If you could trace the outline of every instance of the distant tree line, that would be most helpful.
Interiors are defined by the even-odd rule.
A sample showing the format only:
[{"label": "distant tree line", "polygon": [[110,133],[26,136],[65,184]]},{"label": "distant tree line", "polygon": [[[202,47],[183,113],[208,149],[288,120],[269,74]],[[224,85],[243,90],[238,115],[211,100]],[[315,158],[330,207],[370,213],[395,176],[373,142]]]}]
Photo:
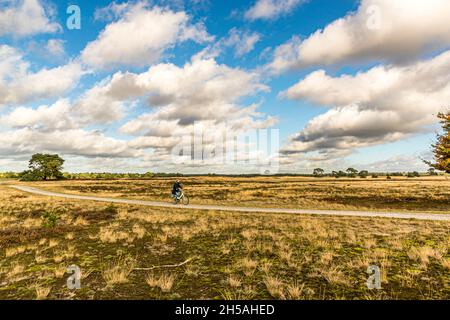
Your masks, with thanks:
[{"label": "distant tree line", "polygon": [[[47,178],[47,180],[63,179],[70,180],[104,180],[127,179],[148,179],[162,177],[186,177],[207,176],[246,177],[248,178],[261,176],[257,174],[236,174],[232,175],[212,174],[192,174],[170,173],[153,173],[149,172],[145,173],[110,173],[106,172],[100,173],[91,172],[83,173],[70,173],[66,172],[55,177]],[[386,177],[406,177],[435,176],[439,175],[439,173],[433,169],[427,172],[420,173],[416,171],[412,172],[369,172],[365,170],[359,171],[333,171],[327,174],[323,169],[317,170],[319,171],[314,170],[313,174],[304,174],[284,173],[274,174],[273,176],[281,177],[285,176],[318,177],[353,178],[377,178],[381,176]],[[9,172],[0,173],[0,179],[20,179],[24,181],[43,181],[43,176],[40,174],[30,173],[28,170],[21,173]]]},{"label": "distant tree line", "polygon": [[426,173],[420,173],[416,171],[410,172],[386,172],[382,173],[378,172],[371,172],[364,170],[359,171],[353,168],[349,168],[344,171],[331,171],[330,173],[326,173],[324,169],[320,168],[317,168],[313,170],[312,176],[320,178],[321,177],[349,178],[369,178],[367,177],[377,178],[380,176],[385,176],[389,178],[392,177],[400,177],[402,176],[411,178],[418,177],[426,175],[431,176],[437,176],[438,174],[433,168],[429,169]]},{"label": "distant tree line", "polygon": [[124,179],[145,179],[152,178],[156,175],[150,172],[140,174],[142,173],[112,173],[105,172],[101,173],[64,173],[63,175],[65,179],[74,180],[103,180]]}]

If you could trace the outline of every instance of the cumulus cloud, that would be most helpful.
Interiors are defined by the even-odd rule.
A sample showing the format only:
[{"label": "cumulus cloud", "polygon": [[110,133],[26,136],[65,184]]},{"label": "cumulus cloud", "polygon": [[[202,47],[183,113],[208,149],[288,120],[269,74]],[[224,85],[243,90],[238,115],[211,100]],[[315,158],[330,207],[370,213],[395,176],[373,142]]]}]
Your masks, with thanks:
[{"label": "cumulus cloud", "polygon": [[344,150],[396,141],[407,136],[426,130],[427,126],[434,123],[436,119],[435,115],[441,110],[450,99],[450,50],[432,59],[405,66],[379,66],[355,75],[344,75],[337,77],[331,77],[322,70],[314,72],[281,95],[292,99],[307,100],[313,103],[332,107],[329,111],[312,119],[301,132],[291,137],[290,142],[284,149],[284,153],[293,153],[325,150]]},{"label": "cumulus cloud", "polygon": [[16,104],[23,103],[35,100],[57,96],[74,87],[85,72],[79,64],[72,62],[66,65],[50,69],[44,68],[36,72],[30,72],[30,65],[16,49],[6,45],[0,45],[0,105],[5,104]]},{"label": "cumulus cloud", "polygon": [[171,10],[157,7],[149,7],[144,1],[139,3],[120,8],[123,12],[121,18],[107,25],[97,39],[88,44],[81,54],[82,60],[89,65],[100,68],[106,68],[121,65],[143,66],[152,64],[158,61],[166,50],[177,43],[189,40],[201,43],[210,41],[214,38],[208,34],[202,23],[192,24],[188,15],[183,11],[175,12]]},{"label": "cumulus cloud", "polygon": [[7,0],[2,4],[0,4],[0,36],[11,35],[17,37],[23,37],[43,33],[53,33],[58,31],[62,28],[58,23],[52,22],[43,5],[39,0]]},{"label": "cumulus cloud", "polygon": [[[255,113],[254,107],[244,108],[239,108],[236,103],[242,97],[254,94],[259,91],[267,91],[268,87],[259,82],[259,77],[256,73],[248,72],[218,64],[213,60],[196,60],[182,67],[178,67],[172,64],[161,64],[151,67],[147,72],[137,75],[128,74],[116,78],[116,82],[110,85],[115,94],[123,92],[123,87],[128,88],[127,92],[145,92],[149,104],[156,109],[151,114],[152,120],[167,121],[177,121],[178,125],[184,126],[192,124],[196,121],[209,120],[222,121],[233,118],[238,119]],[[129,129],[137,126],[129,124],[124,126],[122,130],[127,133],[134,133],[136,129]],[[134,87],[130,81],[134,77]]]},{"label": "cumulus cloud", "polygon": [[432,0],[428,1],[416,0],[362,0],[357,11],[335,21],[303,40],[297,37],[278,47],[275,51],[273,60],[270,65],[270,69],[276,73],[288,70],[315,65],[329,65],[349,62],[374,60],[379,61],[403,62],[436,49],[447,49],[450,45],[450,21],[447,16],[450,11],[450,2],[445,0]]},{"label": "cumulus cloud", "polygon": [[44,130],[46,131],[58,129],[68,129],[78,127],[70,115],[71,106],[68,100],[59,100],[50,106],[44,105],[35,108],[19,107],[15,108],[7,115],[0,116],[0,124],[2,127],[21,128],[32,128]]},{"label": "cumulus cloud", "polygon": [[9,155],[13,154],[18,155],[22,154],[26,155],[38,152],[54,152],[66,155],[76,155],[90,157],[133,157],[142,156],[142,152],[129,147],[127,142],[109,137],[97,131],[89,131],[78,129],[43,131],[28,128],[24,128],[15,130],[0,132],[0,155]]},{"label": "cumulus cloud", "polygon": [[307,2],[304,0],[257,0],[255,4],[245,13],[245,18],[250,20],[265,19],[273,19],[288,13],[304,2]]},{"label": "cumulus cloud", "polygon": [[126,113],[127,100],[129,99],[133,100],[139,96],[141,92],[135,92],[132,87],[130,91],[125,90],[121,93],[120,89],[115,90],[111,87],[116,83],[122,81],[121,85],[126,82],[127,74],[123,74],[120,72],[111,77],[101,81],[85,92],[74,102],[73,111],[77,118],[83,123],[87,124],[110,123],[121,119]]},{"label": "cumulus cloud", "polygon": [[207,60],[195,60],[181,67],[168,63],[164,63],[153,66],[143,73],[117,72],[111,77],[102,81],[82,95],[75,103],[75,112],[80,115],[105,122],[120,119],[124,112],[124,102],[142,101],[154,110],[149,119],[146,113],[131,121],[122,128],[123,132],[130,134],[135,134],[141,126],[135,123],[142,123],[146,128],[152,123],[172,124],[183,126],[191,124],[196,121],[209,120],[219,121],[226,119],[242,117],[242,121],[251,114],[259,115],[255,111],[255,107],[241,108],[236,104],[240,98],[261,91],[267,91],[268,87],[260,83],[258,74],[217,64],[216,60],[211,59]]},{"label": "cumulus cloud", "polygon": [[[109,97],[113,97],[119,101],[137,99],[145,102],[149,108],[149,112],[144,113],[122,125],[119,131],[123,134],[134,136],[129,145],[137,149],[153,149],[158,157],[152,157],[151,163],[158,165],[158,159],[166,159],[161,161],[170,162],[171,153],[175,147],[186,144],[191,145],[188,141],[193,133],[194,128],[202,127],[202,145],[211,147],[218,132],[226,132],[231,138],[247,130],[271,127],[276,123],[276,119],[257,112],[258,105],[241,105],[240,100],[259,92],[269,90],[266,86],[260,83],[258,74],[218,64],[215,60],[195,60],[181,67],[170,64],[160,64],[150,67],[148,71],[138,74],[117,72],[104,87],[109,89],[102,92]],[[219,160],[211,159],[212,163]]]},{"label": "cumulus cloud", "polygon": [[[156,157],[151,158],[152,165],[160,165],[158,159],[167,162],[171,155],[171,150],[191,136],[193,125],[204,128],[204,146],[213,146],[215,134],[220,131],[228,133],[231,140],[234,134],[248,130],[273,126],[277,120],[258,112],[257,104],[241,105],[241,99],[269,89],[261,83],[258,74],[251,72],[218,64],[215,60],[209,60],[194,60],[181,67],[167,63],[158,64],[141,73],[118,72],[95,85],[73,101],[62,99],[51,105],[43,105],[36,108],[26,107],[16,107],[10,113],[0,116],[0,127],[4,129],[0,134],[0,143],[5,142],[0,153],[7,154],[25,155],[39,150],[77,156],[128,157],[143,157],[143,151],[151,150]],[[88,125],[102,123],[117,123],[126,113],[126,105],[136,101],[147,106],[149,111],[129,120],[120,127],[120,133],[131,136],[131,141],[118,140],[95,131],[85,130]],[[212,166],[218,159],[210,159]]]}]

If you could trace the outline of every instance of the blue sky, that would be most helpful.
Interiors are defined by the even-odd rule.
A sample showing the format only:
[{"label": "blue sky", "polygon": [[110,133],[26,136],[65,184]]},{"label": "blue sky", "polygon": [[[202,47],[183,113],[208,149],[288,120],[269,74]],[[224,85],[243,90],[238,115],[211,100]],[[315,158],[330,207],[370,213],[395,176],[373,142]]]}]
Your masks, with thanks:
[{"label": "blue sky", "polygon": [[[280,130],[280,152],[270,156],[278,172],[310,172],[315,166],[331,170],[344,170],[349,166],[377,171],[406,171],[427,169],[419,158],[430,158],[430,145],[438,128],[435,115],[445,107],[450,96],[447,68],[450,64],[450,24],[445,17],[450,8],[447,1],[435,0],[428,2],[399,0],[396,5],[386,0],[308,0],[275,0],[229,1],[198,0],[158,1],[100,1],[4,0],[0,6],[0,90],[3,96],[0,102],[0,170],[20,170],[26,166],[26,160],[33,152],[58,152],[66,157],[66,169],[73,171],[106,171],[253,172],[260,170],[261,164],[256,160],[249,165],[217,162],[215,158],[194,163],[174,161],[173,150],[189,135],[195,123],[204,127],[205,145],[211,146],[214,135],[221,131],[240,135],[263,129]],[[77,5],[81,11],[81,30],[69,30],[66,24],[69,5]],[[418,12],[426,13],[414,20]]]}]

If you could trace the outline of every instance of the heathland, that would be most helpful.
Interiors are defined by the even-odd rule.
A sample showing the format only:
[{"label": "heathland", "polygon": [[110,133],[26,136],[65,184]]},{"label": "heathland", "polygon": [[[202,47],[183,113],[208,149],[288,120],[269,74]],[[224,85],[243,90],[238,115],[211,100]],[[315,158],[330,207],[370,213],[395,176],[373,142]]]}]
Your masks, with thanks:
[{"label": "heathland", "polygon": [[[22,184],[60,192],[121,198],[169,201],[172,178],[155,178],[145,180],[116,180],[64,181],[25,183],[5,180],[0,186],[0,299],[197,299],[450,299],[450,222],[374,218],[338,217],[186,210],[181,206],[168,209],[64,199],[29,194],[10,188],[7,184]],[[181,177],[192,203],[315,209],[332,209],[450,213],[450,181],[442,177],[357,179],[281,177]],[[382,279],[382,290],[369,290],[366,285],[367,269],[371,265],[380,266]],[[68,290],[66,283],[68,276],[66,269],[71,264],[81,268],[81,290]]]}]

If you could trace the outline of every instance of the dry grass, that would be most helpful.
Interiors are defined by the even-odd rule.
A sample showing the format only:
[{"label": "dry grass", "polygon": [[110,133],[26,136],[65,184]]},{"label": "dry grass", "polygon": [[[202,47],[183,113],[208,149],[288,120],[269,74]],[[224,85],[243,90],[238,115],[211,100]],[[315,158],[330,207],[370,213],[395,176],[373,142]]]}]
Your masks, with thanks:
[{"label": "dry grass", "polygon": [[288,299],[291,300],[299,300],[303,298],[303,292],[305,285],[306,284],[301,284],[301,285],[296,281],[292,282],[294,283],[288,285],[286,289]]},{"label": "dry grass", "polygon": [[170,292],[173,286],[176,279],[176,275],[172,274],[164,273],[158,276],[157,276],[153,273],[149,273],[146,278],[146,283],[152,288],[156,288],[154,287],[160,288],[162,292]]},{"label": "dry grass", "polygon": [[[238,203],[249,205],[284,207],[297,207],[317,209],[347,209],[433,211],[450,212],[450,181],[442,177],[429,177],[410,179],[403,177],[395,177],[391,180],[381,177],[377,179],[350,179],[290,177],[190,177],[182,181],[188,188],[189,193],[196,196],[192,200],[197,203],[226,204],[234,205]],[[106,196],[119,197],[124,195],[128,198],[163,201],[167,201],[167,194],[172,182],[173,178],[154,178],[150,180],[90,181],[64,181],[41,184],[51,190]]]},{"label": "dry grass", "polygon": [[245,276],[250,277],[253,275],[258,265],[258,262],[254,260],[253,260],[249,257],[245,257],[239,261],[238,265],[243,271],[245,275]]},{"label": "dry grass", "polygon": [[418,261],[424,266],[428,265],[430,261],[430,258],[434,258],[438,260],[442,259],[443,255],[441,251],[428,246],[425,246],[421,247],[412,247],[408,252],[408,257],[412,260]]},{"label": "dry grass", "polygon": [[102,274],[103,278],[109,286],[110,285],[124,283],[128,282],[128,277],[133,270],[136,265],[136,260],[132,258],[126,257],[127,258],[121,257],[115,261],[111,263],[107,264],[107,266],[102,270]]},{"label": "dry grass", "polygon": [[329,283],[332,285],[337,285],[341,284],[346,285],[348,284],[348,280],[347,280],[345,275],[341,268],[337,266],[333,266],[335,267],[325,268],[319,271],[320,275]]},{"label": "dry grass", "polygon": [[449,270],[450,270],[450,258],[443,258],[441,261],[441,265],[445,268]]},{"label": "dry grass", "polygon": [[230,275],[228,279],[228,283],[230,287],[235,288],[240,287],[242,285],[242,281],[239,277],[232,275]]},{"label": "dry grass", "polygon": [[15,262],[11,267],[7,273],[6,276],[8,279],[11,279],[23,273],[26,267],[18,262]]},{"label": "dry grass", "polygon": [[43,286],[37,285],[35,288],[36,295],[36,299],[39,300],[43,300],[47,298],[50,293],[52,288],[48,286]]},{"label": "dry grass", "polygon": [[134,224],[132,228],[132,232],[136,235],[138,239],[142,239],[145,236],[146,232],[145,228],[138,224]]},{"label": "dry grass", "polygon": [[267,290],[272,297],[276,299],[285,299],[284,289],[284,285],[282,281],[275,277],[270,276],[266,276],[263,281],[267,289]]},{"label": "dry grass", "polygon": [[[28,299],[38,297],[33,279],[39,279],[40,297],[62,299],[287,299],[449,299],[450,254],[448,250],[450,223],[427,221],[303,216],[279,214],[237,213],[144,207],[133,205],[116,205],[117,215],[105,214],[107,205],[102,203],[28,195],[0,186],[0,299]],[[344,199],[348,208],[369,206],[373,209],[399,207],[410,210],[407,197],[414,203],[421,200],[424,193],[436,201],[436,212],[445,206],[442,199],[448,191],[437,191],[433,181],[412,180],[406,181],[394,180],[392,186],[402,185],[399,190],[389,188],[386,181],[305,180],[298,178],[232,178],[209,177],[204,179],[192,178],[192,201],[209,202],[202,194],[208,190],[213,203],[254,204],[270,206],[287,206],[300,203],[323,207],[342,206]],[[64,191],[77,192],[81,186],[97,194],[128,198],[153,197],[152,185],[168,181],[156,179],[152,181],[100,181],[78,182],[69,181],[41,184],[45,188],[71,188]],[[81,266],[83,290],[67,291],[65,269],[72,264]],[[370,264],[381,267],[383,290],[375,293],[366,288],[367,268]],[[41,214],[46,211],[59,212],[60,218],[57,227],[49,228],[38,224]],[[155,268],[153,273],[142,272],[149,267],[178,264],[195,255],[195,263],[172,268]],[[253,196],[262,183],[268,186],[264,193],[267,198]],[[376,202],[356,204],[374,193]],[[312,198],[299,200],[291,195],[304,193]],[[417,208],[430,208],[431,204],[425,200]],[[355,189],[366,184],[368,189]],[[284,188],[291,199],[285,198]]]},{"label": "dry grass", "polygon": [[17,247],[7,248],[6,247],[5,252],[6,257],[11,257],[21,253],[25,252],[27,248],[24,246],[21,246]]}]

